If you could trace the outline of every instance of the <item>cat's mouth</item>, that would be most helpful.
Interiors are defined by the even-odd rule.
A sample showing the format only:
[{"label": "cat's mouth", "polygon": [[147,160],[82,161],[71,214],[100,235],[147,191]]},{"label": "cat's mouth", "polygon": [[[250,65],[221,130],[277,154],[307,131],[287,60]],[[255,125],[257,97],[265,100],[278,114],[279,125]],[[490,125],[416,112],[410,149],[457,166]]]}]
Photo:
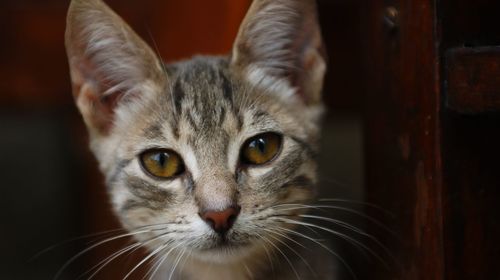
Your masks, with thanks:
[{"label": "cat's mouth", "polygon": [[241,244],[235,242],[228,237],[228,235],[221,235],[216,238],[204,249],[205,251],[220,250],[229,250],[234,249],[241,246]]},{"label": "cat's mouth", "polygon": [[234,252],[246,247],[250,244],[241,240],[235,240],[234,234],[226,234],[224,235],[218,235],[211,240],[211,242],[207,242],[206,246],[200,251],[210,253],[217,252],[215,253],[228,252]]}]

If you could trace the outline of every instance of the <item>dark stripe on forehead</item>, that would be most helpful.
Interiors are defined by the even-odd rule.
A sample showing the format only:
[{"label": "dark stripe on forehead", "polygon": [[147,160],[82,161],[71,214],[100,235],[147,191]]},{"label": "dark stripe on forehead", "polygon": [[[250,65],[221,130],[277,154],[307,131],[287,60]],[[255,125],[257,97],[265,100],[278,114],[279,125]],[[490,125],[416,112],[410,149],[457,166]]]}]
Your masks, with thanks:
[{"label": "dark stripe on forehead", "polygon": [[198,124],[196,123],[195,118],[193,115],[193,114],[192,110],[191,112],[186,113],[186,116],[187,120],[192,128],[192,129],[196,131],[200,128],[198,128]]},{"label": "dark stripe on forehead", "polygon": [[162,138],[163,135],[162,130],[162,125],[159,123],[155,123],[144,129],[144,136],[149,139],[153,139]]},{"label": "dark stripe on forehead", "polygon": [[185,93],[180,80],[176,80],[175,85],[174,83],[173,91],[172,95],[173,95],[175,109],[177,114],[180,114],[182,109],[182,104],[183,100],[185,97]]},{"label": "dark stripe on forehead", "polygon": [[171,125],[172,133],[177,140],[180,138],[179,123],[179,118],[177,115]]},{"label": "dark stripe on forehead", "polygon": [[215,70],[209,63],[202,61],[197,61],[194,63],[190,63],[188,67],[186,67],[181,75],[184,82],[190,84],[195,84],[203,81],[204,83],[213,84],[217,81],[217,74]]},{"label": "dark stripe on forehead", "polygon": [[218,125],[220,128],[223,125],[226,117],[226,109],[223,107],[220,108],[220,109]]},{"label": "dark stripe on forehead", "polygon": [[221,81],[221,86],[223,93],[224,99],[227,100],[231,107],[232,105],[233,107],[233,87],[231,81],[227,78],[222,70],[219,70],[219,74]]},{"label": "dark stripe on forehead", "polygon": [[216,84],[219,79],[218,77],[218,73],[214,67],[207,67],[207,68],[202,70],[206,75],[207,78],[207,82],[212,85]]},{"label": "dark stripe on forehead", "polygon": [[240,109],[239,108],[233,107],[234,108],[233,112],[237,122],[237,128],[238,132],[241,132],[244,125],[244,118],[242,114]]},{"label": "dark stripe on forehead", "polygon": [[203,105],[201,101],[200,103],[200,96],[199,98],[198,94],[193,94],[189,97],[192,98],[194,106],[194,108],[202,108]]},{"label": "dark stripe on forehead", "polygon": [[260,111],[256,111],[253,115],[256,119],[259,119],[264,117],[268,117],[270,115],[267,112],[259,110]]},{"label": "dark stripe on forehead", "polygon": [[251,125],[255,125],[268,121],[273,118],[268,114],[268,113],[260,110],[252,112],[252,120]]}]

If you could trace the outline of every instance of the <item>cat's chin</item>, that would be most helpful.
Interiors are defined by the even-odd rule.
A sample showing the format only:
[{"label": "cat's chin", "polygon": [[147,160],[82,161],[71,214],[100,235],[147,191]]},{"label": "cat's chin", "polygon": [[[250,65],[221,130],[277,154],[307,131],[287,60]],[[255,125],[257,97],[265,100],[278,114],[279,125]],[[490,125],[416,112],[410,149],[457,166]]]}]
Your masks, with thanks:
[{"label": "cat's chin", "polygon": [[221,241],[210,245],[202,249],[198,249],[195,255],[195,258],[201,261],[205,262],[214,263],[225,264],[233,262],[238,262],[246,258],[251,254],[253,246],[246,244],[238,244],[233,242]]}]

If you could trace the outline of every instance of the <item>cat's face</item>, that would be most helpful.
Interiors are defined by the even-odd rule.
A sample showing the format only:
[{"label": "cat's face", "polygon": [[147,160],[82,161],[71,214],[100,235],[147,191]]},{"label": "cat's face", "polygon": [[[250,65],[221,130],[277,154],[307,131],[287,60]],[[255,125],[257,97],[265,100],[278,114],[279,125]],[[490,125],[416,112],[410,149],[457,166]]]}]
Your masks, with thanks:
[{"label": "cat's face", "polygon": [[151,50],[128,26],[99,0],[81,1],[74,0],[70,8],[66,41],[70,63],[75,99],[91,134],[91,146],[105,175],[113,206],[123,225],[151,250],[187,250],[202,259],[228,261],[265,248],[266,241],[288,227],[275,217],[288,217],[295,219],[297,205],[313,198],[315,191],[315,157],[319,131],[318,124],[321,108],[319,95],[325,68],[324,58],[321,53],[321,39],[315,16],[315,1],[255,1],[243,24],[230,57],[201,57],[164,67]]}]

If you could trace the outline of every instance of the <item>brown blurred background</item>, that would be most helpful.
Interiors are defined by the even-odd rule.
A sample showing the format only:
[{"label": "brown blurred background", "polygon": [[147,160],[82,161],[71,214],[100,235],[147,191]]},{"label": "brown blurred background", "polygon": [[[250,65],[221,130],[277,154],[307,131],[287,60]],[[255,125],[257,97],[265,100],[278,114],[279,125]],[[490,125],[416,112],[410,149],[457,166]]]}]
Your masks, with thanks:
[{"label": "brown blurred background", "polygon": [[[336,249],[346,258],[361,279],[500,279],[500,213],[498,205],[500,182],[500,116],[500,59],[498,21],[500,17],[500,4],[492,0],[467,1],[463,0],[391,0],[318,0],[321,24],[330,58],[325,90],[325,101],[329,110],[325,119],[321,170],[322,196],[372,202],[392,213],[391,217],[367,207],[367,213],[381,220],[397,233],[397,239],[372,223],[347,215],[344,219],[365,227],[392,250],[398,262],[390,262],[388,269],[372,258],[367,259],[350,245],[339,242]],[[64,262],[87,246],[90,239],[64,243],[33,259],[35,255],[50,246],[78,236],[119,227],[109,208],[102,178],[88,149],[85,129],[73,103],[63,42],[68,0],[1,0],[0,5],[0,185],[3,193],[0,197],[0,279],[51,279]],[[222,54],[228,52],[250,0],[107,0],[109,4],[150,44],[155,43],[161,55],[167,62],[187,58],[194,54]],[[120,243],[100,247],[74,262],[63,275],[62,279],[73,279],[124,244]],[[105,268],[97,279],[120,279],[134,264],[133,259],[125,258]],[[340,279],[353,279],[339,267]],[[369,246],[380,252],[381,248],[367,241]]]}]

